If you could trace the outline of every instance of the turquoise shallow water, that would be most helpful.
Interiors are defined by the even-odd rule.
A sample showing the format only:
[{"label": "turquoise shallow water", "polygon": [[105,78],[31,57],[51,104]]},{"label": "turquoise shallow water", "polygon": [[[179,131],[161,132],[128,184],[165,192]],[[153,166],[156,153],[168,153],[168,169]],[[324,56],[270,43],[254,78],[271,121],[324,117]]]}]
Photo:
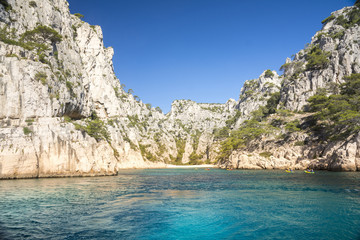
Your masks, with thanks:
[{"label": "turquoise shallow water", "polygon": [[348,173],[318,172],[314,174],[306,174],[300,171],[290,174],[283,171],[228,171],[217,169],[209,171],[202,169],[163,169],[161,170],[125,170],[113,177],[40,179],[0,181],[0,239],[360,239],[360,173]]}]

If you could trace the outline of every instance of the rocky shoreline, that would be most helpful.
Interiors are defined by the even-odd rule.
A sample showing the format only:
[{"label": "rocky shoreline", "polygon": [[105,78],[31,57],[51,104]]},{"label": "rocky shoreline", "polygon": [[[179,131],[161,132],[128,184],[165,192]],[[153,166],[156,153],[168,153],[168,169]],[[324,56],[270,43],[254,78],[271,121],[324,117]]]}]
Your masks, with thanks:
[{"label": "rocky shoreline", "polygon": [[[360,28],[358,23],[352,23],[352,15],[360,14],[359,6],[347,7],[332,13],[331,17],[323,22],[323,28],[312,38],[311,43],[284,64],[281,68],[285,74],[279,75],[276,71],[266,70],[256,79],[246,81],[240,92],[239,100],[229,99],[225,104],[199,103],[189,100],[175,100],[169,113],[163,114],[161,110],[143,102],[130,91],[126,92],[114,73],[112,58],[114,50],[104,46],[101,27],[88,24],[69,12],[69,3],[65,0],[54,1],[44,0],[31,5],[25,0],[9,0],[7,8],[0,2],[0,102],[6,104],[0,104],[0,179],[75,176],[115,175],[119,169],[134,168],[165,168],[168,164],[179,165],[183,164],[196,165],[207,163],[225,168],[258,169],[310,168],[337,171],[360,171],[360,136],[358,132],[341,139],[324,139],[316,133],[310,119],[315,113],[304,112],[308,107],[308,99],[322,91],[326,96],[338,93],[345,76],[360,73]],[[238,130],[244,130],[241,136],[248,139],[240,143],[241,137],[231,143],[230,139]],[[255,137],[250,135],[259,129],[265,130]],[[244,127],[248,120],[258,126]],[[343,24],[337,18],[348,22]]]}]

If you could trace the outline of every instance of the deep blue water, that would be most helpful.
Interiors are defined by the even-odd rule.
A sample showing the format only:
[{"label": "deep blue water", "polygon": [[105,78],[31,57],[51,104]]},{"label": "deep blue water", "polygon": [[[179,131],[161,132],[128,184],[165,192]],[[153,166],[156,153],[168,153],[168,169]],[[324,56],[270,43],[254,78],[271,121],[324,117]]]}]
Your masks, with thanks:
[{"label": "deep blue water", "polygon": [[306,174],[301,171],[290,174],[283,171],[230,171],[215,169],[208,171],[201,169],[163,169],[161,170],[125,170],[113,177],[14,180],[0,181],[0,239],[360,239],[360,173],[348,173],[318,172],[314,174]]}]

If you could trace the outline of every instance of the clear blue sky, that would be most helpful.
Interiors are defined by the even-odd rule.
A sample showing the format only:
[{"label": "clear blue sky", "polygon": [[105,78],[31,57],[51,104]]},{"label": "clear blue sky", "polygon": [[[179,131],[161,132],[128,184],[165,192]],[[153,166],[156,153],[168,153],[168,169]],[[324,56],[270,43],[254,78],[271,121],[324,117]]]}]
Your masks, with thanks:
[{"label": "clear blue sky", "polygon": [[113,46],[115,53],[113,60],[116,74],[120,81],[126,85],[126,89],[133,89],[143,102],[158,106],[166,113],[170,110],[172,100],[180,99],[190,99],[198,102],[223,103],[230,98],[238,99],[240,90],[245,80],[257,78],[264,70],[269,69],[278,71],[285,59],[303,48],[311,39],[315,32],[321,29],[321,21],[333,11],[352,5],[356,1],[346,0],[303,0],[299,1],[285,0],[260,1],[242,0],[86,0],[69,0],[71,13],[80,13],[85,16],[83,20],[93,25],[100,25],[103,30],[105,46]]}]

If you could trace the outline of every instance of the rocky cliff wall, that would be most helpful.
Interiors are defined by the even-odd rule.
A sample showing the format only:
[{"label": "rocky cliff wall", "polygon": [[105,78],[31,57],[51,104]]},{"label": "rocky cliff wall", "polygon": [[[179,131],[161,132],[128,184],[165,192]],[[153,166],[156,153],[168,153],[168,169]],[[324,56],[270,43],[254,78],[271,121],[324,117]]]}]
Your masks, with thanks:
[{"label": "rocky cliff wall", "polygon": [[143,103],[132,95],[124,92],[119,81],[115,76],[112,63],[113,49],[104,47],[102,32],[100,26],[92,26],[70,13],[67,1],[39,1],[9,0],[10,9],[0,5],[0,24],[1,30],[0,53],[0,127],[1,146],[0,161],[0,178],[115,174],[119,168],[164,167],[167,162],[177,164],[215,161],[217,143],[213,144],[213,129],[226,125],[223,120],[229,118],[234,114],[236,102],[230,99],[226,104],[200,104],[190,101],[179,100],[173,103],[171,112],[165,115]]},{"label": "rocky cliff wall", "polygon": [[[166,115],[146,104],[131,94],[125,92],[114,73],[112,62],[113,49],[104,47],[101,28],[84,22],[77,16],[70,14],[67,0],[47,1],[8,0],[9,6],[0,5],[0,178],[10,178],[62,176],[107,175],[115,174],[121,168],[138,168],[165,167],[167,163],[177,164],[216,163],[221,145],[221,136],[229,136],[229,130],[241,128],[243,122],[252,117],[252,112],[264,106],[273,95],[280,91],[280,103],[277,107],[292,110],[301,110],[306,104],[306,99],[322,87],[331,88],[331,82],[341,82],[342,76],[358,71],[359,53],[359,30],[357,25],[342,28],[332,19],[326,22],[322,31],[316,34],[308,48],[298,53],[293,60],[288,60],[282,77],[274,71],[266,70],[258,79],[247,81],[241,91],[239,101],[230,100],[224,104],[197,103],[189,100],[174,101],[170,112]],[[310,159],[310,152],[319,151],[315,146],[301,148],[292,145],[295,141],[268,144],[265,138],[263,142],[254,142],[246,153],[234,149],[228,162],[222,162],[223,166],[278,168],[288,166],[307,167],[317,161],[302,161],[301,155],[307,154],[306,159]],[[334,147],[321,146],[328,152],[326,161],[316,162],[320,166],[331,166],[335,169],[352,170],[358,166],[358,136],[347,141],[334,143]],[[329,62],[323,66],[306,69],[314,45],[328,54]],[[334,13],[335,18],[353,9],[346,8]],[[272,158],[265,157],[257,158],[265,150],[272,153]],[[243,160],[244,153],[248,160]]]},{"label": "rocky cliff wall", "polygon": [[[266,124],[275,128],[272,132],[268,132],[259,139],[253,140],[244,148],[233,151],[228,160],[219,164],[223,167],[264,169],[291,168],[303,169],[308,168],[333,170],[338,171],[358,171],[360,157],[359,134],[357,130],[346,138],[323,139],[327,132],[318,133],[309,126],[315,118],[300,112],[308,110],[308,99],[312,96],[321,91],[327,94],[340,94],[339,84],[344,83],[344,77],[360,72],[360,50],[359,46],[360,40],[360,28],[359,24],[360,10],[356,5],[336,11],[323,21],[323,28],[317,32],[305,49],[296,54],[292,60],[288,58],[281,68],[284,72],[280,89],[280,99],[277,113],[269,117]],[[295,117],[288,117],[295,114]]]},{"label": "rocky cliff wall", "polygon": [[[343,83],[343,77],[355,73],[359,73],[360,69],[360,50],[359,46],[360,40],[359,24],[344,23],[350,21],[350,13],[358,7],[346,7],[346,8],[333,12],[328,19],[323,21],[323,28],[315,34],[310,43],[305,49],[296,54],[293,60],[288,59],[283,66],[284,74],[284,81],[281,88],[281,102],[286,109],[299,111],[304,110],[307,104],[307,99],[315,94],[318,88],[330,89],[335,84]],[[314,62],[312,56],[319,55],[321,52],[315,52],[318,48],[329,61],[322,61]],[[345,19],[340,21],[339,17]]]},{"label": "rocky cliff wall", "polygon": [[[152,163],[144,160],[138,148],[130,146],[131,138],[137,146],[139,132],[133,132],[127,125],[129,121],[127,116],[142,113],[143,117],[151,112],[143,103],[135,101],[132,95],[124,93],[119,82],[114,73],[112,63],[113,50],[103,46],[101,27],[91,26],[70,13],[67,1],[60,1],[31,1],[9,1],[11,9],[6,9],[0,4],[2,37],[0,44],[0,103],[1,137],[0,174],[1,178],[82,175],[94,175],[115,174],[119,167],[141,167],[164,166],[158,163]],[[110,136],[107,140],[97,138],[91,131],[97,131],[105,128]],[[53,30],[61,36],[61,40],[53,41]],[[99,129],[85,129],[97,121],[102,124],[92,126]],[[153,111],[154,115],[161,119],[162,115]],[[97,119],[89,120],[94,113]],[[38,26],[46,26],[45,32]],[[29,40],[23,37],[30,35]]]}]

